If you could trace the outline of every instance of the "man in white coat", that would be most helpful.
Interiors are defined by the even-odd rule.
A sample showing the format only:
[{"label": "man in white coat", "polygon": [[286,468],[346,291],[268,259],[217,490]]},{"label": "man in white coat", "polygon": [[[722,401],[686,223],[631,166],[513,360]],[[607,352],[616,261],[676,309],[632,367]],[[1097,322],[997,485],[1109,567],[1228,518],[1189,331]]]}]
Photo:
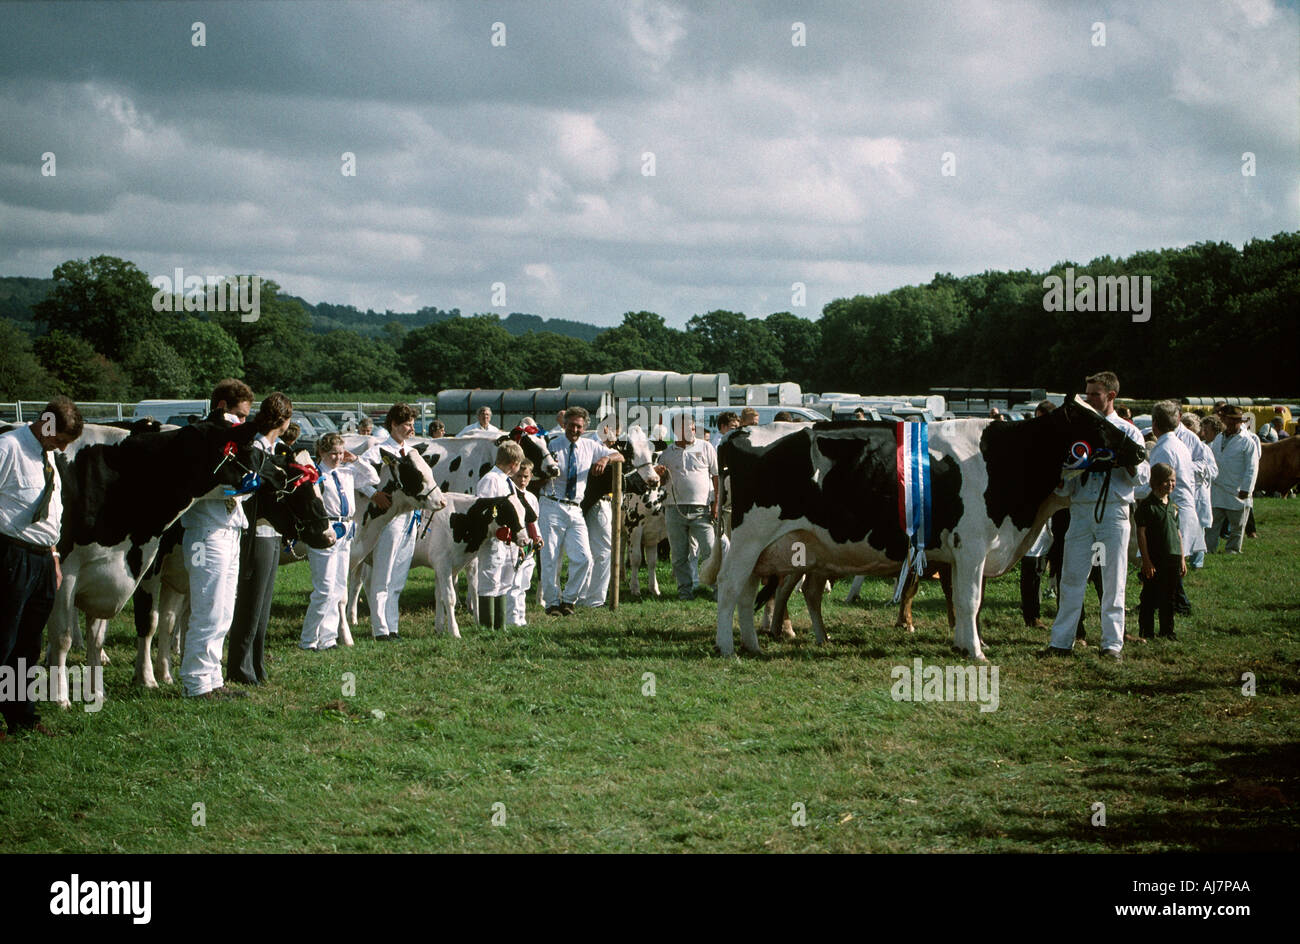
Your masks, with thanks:
[{"label": "man in white coat", "polygon": [[[222,674],[222,649],[233,619],[238,581],[242,530],[250,525],[241,505],[248,495],[226,496],[222,487],[193,502],[180,520],[184,533],[184,553],[190,588],[190,613],[180,671],[183,695],[190,698],[214,699],[247,696],[247,692],[225,687]],[[252,408],[253,392],[247,385],[237,379],[225,379],[218,384],[212,393],[210,421],[239,425],[248,419]]]},{"label": "man in white coat", "polygon": [[[1088,580],[1094,560],[1101,568],[1103,592],[1100,617],[1102,630],[1101,657],[1120,662],[1124,638],[1124,613],[1130,527],[1130,509],[1136,489],[1149,483],[1149,464],[1144,461],[1131,473],[1123,467],[1113,468],[1107,490],[1105,476],[1095,471],[1069,480],[1064,485],[1071,502],[1070,525],[1064,538],[1060,598],[1047,655],[1068,655],[1072,653]],[[1113,408],[1120,382],[1113,372],[1103,371],[1086,378],[1085,400],[1109,422],[1141,447],[1145,445],[1141,434],[1134,425],[1120,418]],[[1103,502],[1100,524],[1096,520],[1097,508]]]},{"label": "man in white coat", "polygon": [[1252,495],[1258,471],[1261,448],[1258,438],[1254,434],[1242,429],[1243,415],[1239,406],[1231,405],[1223,408],[1219,416],[1225,428],[1212,442],[1211,449],[1218,464],[1218,475],[1212,487],[1211,496],[1213,520],[1205,536],[1208,554],[1217,552],[1219,534],[1225,520],[1230,526],[1226,549],[1228,554],[1240,553],[1247,518],[1253,505]]},{"label": "man in white coat", "polygon": [[476,421],[465,426],[460,432],[459,436],[472,435],[490,435],[499,436],[502,431],[491,423],[492,415],[491,408],[485,406],[478,408]]},{"label": "man in white coat", "polygon": [[[548,615],[572,615],[579,598],[586,592],[592,568],[592,562],[586,522],[581,509],[589,474],[602,472],[608,463],[622,463],[623,457],[620,453],[585,435],[589,414],[583,407],[573,407],[565,411],[565,436],[551,443],[551,453],[559,467],[559,474],[549,481],[541,502],[541,530],[543,542],[542,580],[543,604]],[[567,554],[569,562],[568,579],[562,591],[559,582],[560,553]]]},{"label": "man in white coat", "polygon": [[[381,533],[372,552],[372,571],[367,588],[373,637],[378,641],[399,641],[399,600],[409,572],[416,542],[417,511],[409,510],[392,517]],[[374,464],[382,462],[386,452],[391,460],[401,459],[406,453],[406,441],[414,432],[415,410],[407,404],[398,402],[389,409],[384,425],[389,437],[371,446],[362,458]],[[373,484],[360,486],[359,491],[368,498],[380,513],[388,510],[392,499]]]},{"label": "man in white coat", "polygon": [[1196,519],[1199,527],[1190,549],[1185,545],[1184,550],[1187,555],[1187,565],[1189,569],[1202,569],[1206,548],[1204,531],[1212,524],[1212,516],[1210,496],[1212,483],[1217,476],[1217,462],[1209,445],[1201,436],[1201,418],[1195,414],[1183,414],[1180,407],[1180,427],[1174,431],[1187,448],[1193,460],[1196,491]]}]

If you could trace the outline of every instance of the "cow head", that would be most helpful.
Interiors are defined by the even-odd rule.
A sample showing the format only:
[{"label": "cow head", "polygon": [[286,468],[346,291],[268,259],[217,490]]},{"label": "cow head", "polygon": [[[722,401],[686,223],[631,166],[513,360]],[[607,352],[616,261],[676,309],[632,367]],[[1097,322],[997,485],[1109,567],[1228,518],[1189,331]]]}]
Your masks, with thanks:
[{"label": "cow head", "polygon": [[618,446],[619,450],[624,456],[626,464],[643,479],[646,485],[653,486],[659,484],[659,477],[654,470],[653,457],[653,445],[642,427],[633,424],[628,430],[625,439],[619,441]]},{"label": "cow head", "polygon": [[[1130,438],[1077,395],[1064,403],[1063,407],[1048,414],[1044,419],[1057,418],[1057,426],[1069,441],[1060,459],[1064,466],[1076,466],[1086,462],[1088,468],[1104,468],[1106,464],[1132,471],[1147,458],[1145,448]],[[1086,458],[1083,449],[1077,446],[1081,443],[1087,447]]]},{"label": "cow head", "polygon": [[382,490],[391,494],[399,490],[414,502],[416,507],[433,511],[440,510],[445,504],[442,493],[435,480],[431,468],[420,453],[415,448],[408,448],[402,456],[397,457],[385,450],[381,450],[383,467],[380,471]]},{"label": "cow head", "polygon": [[306,450],[294,454],[286,450],[273,455],[271,462],[284,477],[284,485],[277,487],[268,483],[263,485],[258,512],[272,524],[278,532],[291,540],[302,540],[311,548],[321,550],[331,546],[337,541],[332,524],[327,518],[318,482],[319,473]]},{"label": "cow head", "polygon": [[[559,465],[550,452],[540,430],[533,426],[517,426],[508,434],[508,438],[520,444],[523,449],[525,457],[533,463],[534,479],[539,485],[559,474]],[[506,437],[497,441],[502,442]]]}]

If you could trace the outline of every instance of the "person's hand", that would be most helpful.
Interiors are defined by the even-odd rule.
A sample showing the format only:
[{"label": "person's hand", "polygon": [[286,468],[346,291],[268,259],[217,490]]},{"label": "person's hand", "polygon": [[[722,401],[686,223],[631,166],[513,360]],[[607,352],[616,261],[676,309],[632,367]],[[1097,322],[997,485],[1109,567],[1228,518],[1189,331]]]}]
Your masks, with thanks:
[{"label": "person's hand", "polygon": [[543,539],[539,538],[533,542],[533,546],[535,550],[540,550],[544,547],[544,543]]},{"label": "person's hand", "polygon": [[1154,577],[1155,573],[1155,569],[1152,563],[1144,559],[1142,565],[1142,576],[1146,579],[1150,579]]},{"label": "person's hand", "polygon": [[718,519],[719,512],[717,503],[716,502],[711,505],[710,512],[710,522],[716,522]]},{"label": "person's hand", "polygon": [[1238,499],[1245,500],[1249,498],[1251,494],[1249,491],[1243,490],[1239,490],[1237,494]]},{"label": "person's hand", "polygon": [[608,457],[604,457],[593,463],[591,467],[591,471],[596,474],[602,473],[608,464]]},{"label": "person's hand", "polygon": [[1184,558],[1180,558],[1180,576],[1185,577],[1187,573],[1186,557],[1182,557]]},{"label": "person's hand", "polygon": [[56,591],[60,588],[62,580],[61,561],[58,556],[54,556],[54,561],[55,581]]},{"label": "person's hand", "polygon": [[371,497],[371,502],[382,512],[388,510],[391,504],[391,498],[386,492],[378,491]]},{"label": "person's hand", "polygon": [[346,464],[348,463],[352,463],[357,461],[357,456],[349,451],[345,450],[343,457],[342,462]]}]

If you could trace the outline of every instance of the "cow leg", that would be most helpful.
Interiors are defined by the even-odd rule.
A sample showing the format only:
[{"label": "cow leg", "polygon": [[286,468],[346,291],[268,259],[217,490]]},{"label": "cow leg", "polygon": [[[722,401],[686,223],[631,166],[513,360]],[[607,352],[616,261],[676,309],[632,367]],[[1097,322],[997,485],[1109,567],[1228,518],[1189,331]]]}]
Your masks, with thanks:
[{"label": "cow leg", "polygon": [[779,579],[778,587],[771,602],[773,604],[768,629],[773,639],[794,640],[795,634],[788,612],[788,603],[796,588],[802,583],[798,575],[787,575]]},{"label": "cow leg", "polygon": [[657,575],[657,565],[659,554],[659,542],[655,541],[644,548],[647,571],[647,590],[653,598],[660,598],[661,592]]},{"label": "cow leg", "polygon": [[64,709],[70,708],[66,665],[67,655],[72,643],[73,629],[78,619],[74,601],[75,576],[65,576],[58,590],[47,626],[47,648],[46,659],[50,672],[49,700]]},{"label": "cow leg", "polygon": [[178,658],[174,651],[174,643],[180,642],[181,631],[185,628],[185,623],[189,600],[188,585],[183,592],[164,581],[158,594],[156,623],[158,636],[154,668],[155,676],[160,683],[171,684],[174,680],[170,669],[173,659]]},{"label": "cow leg", "polygon": [[984,560],[980,558],[973,560],[959,558],[952,567],[953,603],[955,614],[953,642],[954,647],[976,661],[987,661],[982,651],[976,624],[977,615],[982,601]]},{"label": "cow leg", "polygon": [[755,654],[760,654],[761,650],[755,630],[753,615],[754,603],[757,593],[759,581],[751,572],[743,581],[739,598],[739,621],[741,633],[742,645],[748,651]]},{"label": "cow leg", "polygon": [[951,565],[940,563],[937,567],[941,588],[945,596],[949,626],[954,629],[956,625],[956,615],[954,610],[952,570]]},{"label": "cow leg", "polygon": [[348,588],[346,601],[346,615],[349,623],[355,625],[359,623],[358,610],[360,596],[368,574],[368,563],[361,561],[356,563],[349,567]]},{"label": "cow leg", "polygon": [[[706,583],[715,578],[718,598],[716,648],[724,656],[734,656],[733,620],[737,618],[738,607],[744,647],[752,652],[760,652],[753,624],[753,610],[757,584],[753,572],[763,547],[740,549],[733,544],[728,553],[723,557],[716,546],[708,564],[702,566],[700,579]],[[720,557],[722,565],[716,566]]]},{"label": "cow leg", "polygon": [[134,612],[134,620],[137,633],[137,650],[134,667],[133,683],[153,690],[158,687],[152,657],[152,646],[158,623],[158,612],[155,603],[157,587],[153,586],[147,589],[142,583],[133,596]]},{"label": "cow leg", "polygon": [[803,593],[808,607],[810,619],[815,632],[818,645],[825,645],[829,638],[824,627],[821,608],[823,598],[827,590],[826,582],[819,579],[805,580]]},{"label": "cow leg", "polygon": [[[639,571],[643,557],[641,544],[642,530],[639,526],[627,533],[627,551],[628,563],[627,572],[629,592],[630,596],[637,598],[641,596],[639,577]],[[649,577],[653,578],[653,566],[651,568]]]},{"label": "cow leg", "polygon": [[437,585],[437,599],[435,613],[435,631],[456,638],[461,638],[455,613],[456,598],[456,573],[453,567],[444,566],[435,570]]},{"label": "cow leg", "polygon": [[860,593],[866,578],[862,575],[856,575],[853,579],[849,593],[844,602],[849,603],[857,602]]},{"label": "cow leg", "polygon": [[[103,667],[106,661],[103,657],[103,647],[106,637],[108,625],[107,620],[93,618],[86,615],[86,667],[90,672],[83,671],[82,692],[83,700],[101,702],[104,696]],[[89,685],[89,694],[86,693]],[[85,678],[88,673],[89,679]]]},{"label": "cow leg", "polygon": [[910,634],[915,631],[912,609],[913,601],[919,589],[920,579],[914,570],[909,570],[904,586],[898,616],[895,624],[896,628],[903,628]]}]

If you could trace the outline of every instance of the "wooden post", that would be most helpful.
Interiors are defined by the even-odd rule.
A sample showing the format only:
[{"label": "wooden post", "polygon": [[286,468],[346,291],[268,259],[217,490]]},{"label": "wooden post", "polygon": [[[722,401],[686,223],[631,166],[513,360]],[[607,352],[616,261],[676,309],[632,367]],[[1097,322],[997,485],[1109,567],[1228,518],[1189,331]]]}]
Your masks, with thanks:
[{"label": "wooden post", "polygon": [[621,533],[623,520],[622,509],[622,463],[610,463],[610,467],[613,471],[611,497],[611,511],[612,515],[611,532],[611,593],[609,604],[610,610],[618,610],[622,572],[622,548]]}]

